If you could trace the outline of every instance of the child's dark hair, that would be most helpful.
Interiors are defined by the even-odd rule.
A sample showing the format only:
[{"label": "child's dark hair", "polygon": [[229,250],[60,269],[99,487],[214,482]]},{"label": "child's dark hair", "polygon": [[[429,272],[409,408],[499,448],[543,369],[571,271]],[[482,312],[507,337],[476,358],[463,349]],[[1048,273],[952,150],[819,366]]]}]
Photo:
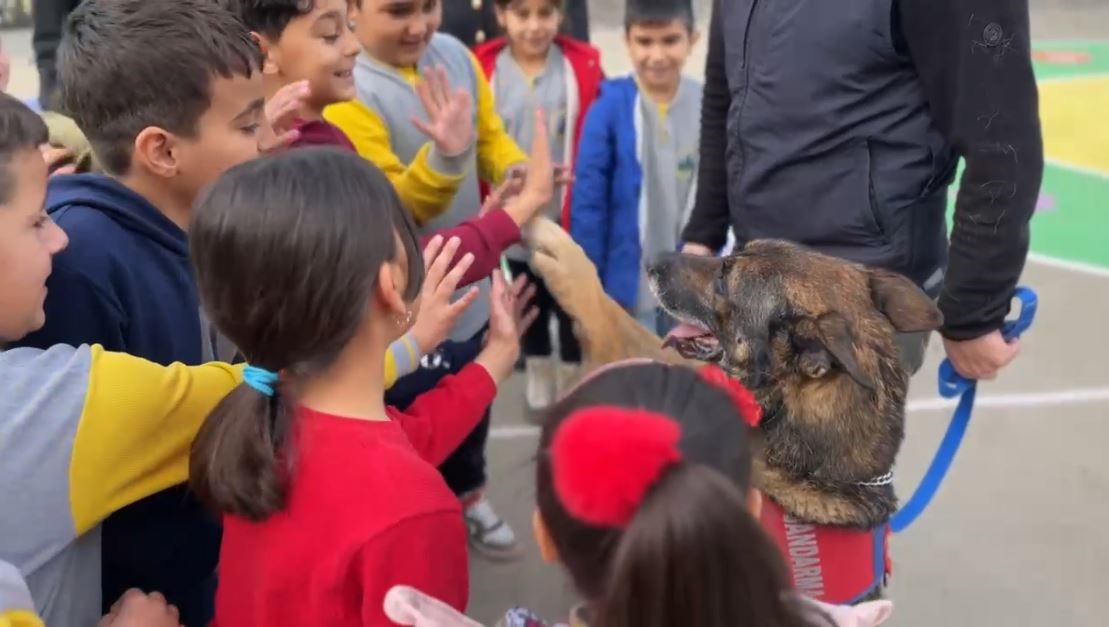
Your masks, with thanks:
[{"label": "child's dark hair", "polygon": [[288,25],[293,19],[310,13],[315,7],[315,0],[223,0],[224,4],[241,18],[249,29],[273,40],[279,39]]},{"label": "child's dark hair", "polygon": [[199,496],[220,511],[257,521],[278,511],[285,505],[285,482],[294,460],[290,445],[297,383],[329,367],[355,335],[364,318],[382,265],[398,258],[402,247],[407,258],[407,282],[404,297],[410,301],[418,295],[425,273],[414,224],[384,173],[356,154],[336,148],[303,148],[242,163],[226,172],[198,203],[190,229],[190,247],[204,309],[217,328],[235,344],[250,364],[281,375],[273,397],[241,384],[217,405],[201,429],[190,454],[190,483]]},{"label": "child's dark hair", "polygon": [[[547,411],[537,459],[537,507],[560,559],[589,605],[590,624],[600,627],[669,627],[674,625],[791,627],[809,624],[790,598],[788,574],[778,550],[748,510],[747,501],[752,465],[746,425],[734,398],[689,367],[650,363],[618,366],[595,375]],[[622,500],[620,494],[604,494],[603,483],[626,486],[628,478],[605,475],[639,472],[654,445],[642,439],[658,422],[675,430],[672,463],[657,467],[640,498],[625,499],[632,509],[623,524],[602,524],[600,515],[584,522],[580,503],[609,508]],[[579,431],[590,409],[603,412],[639,411],[623,423],[598,424],[592,435],[569,444],[569,431]],[[577,463],[586,494],[572,495],[565,465]],[[606,468],[589,461],[607,447],[615,454],[599,454],[616,465]]]},{"label": "child's dark hair", "polygon": [[[494,0],[494,4],[501,9],[509,9],[514,4],[521,0]],[[562,9],[564,5],[564,0],[547,0],[558,9]]]},{"label": "child's dark hair", "polygon": [[6,93],[0,92],[0,204],[5,204],[10,201],[15,191],[17,183],[11,169],[12,160],[20,153],[31,150],[37,152],[39,146],[48,141],[48,129],[42,118],[18,99]]},{"label": "child's dark hair", "polygon": [[691,0],[627,0],[625,11],[625,29],[629,29],[633,26],[653,26],[669,24],[677,20],[683,23],[691,33],[695,25],[694,16]]},{"label": "child's dark hair", "polygon": [[217,77],[250,76],[261,67],[261,50],[239,18],[213,0],[84,0],[69,16],[58,54],[58,68],[62,109],[82,128],[105,170],[112,175],[124,175],[129,168],[135,138],[145,127],[156,126],[177,134],[193,136],[199,119],[211,105],[211,83]]}]

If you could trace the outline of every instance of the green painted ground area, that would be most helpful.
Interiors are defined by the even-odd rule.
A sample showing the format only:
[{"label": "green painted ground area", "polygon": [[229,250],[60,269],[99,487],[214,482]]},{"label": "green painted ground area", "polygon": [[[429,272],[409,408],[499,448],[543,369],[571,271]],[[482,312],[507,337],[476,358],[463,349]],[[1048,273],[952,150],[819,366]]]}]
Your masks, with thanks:
[{"label": "green painted ground area", "polygon": [[[1044,255],[1109,268],[1109,172],[1084,168],[1080,170],[1051,162],[1053,157],[1050,145],[1056,143],[1045,137],[1048,164],[1045,169],[1040,201],[1032,225],[1032,251]],[[1033,46],[1037,57],[1035,69],[1041,84],[1041,98],[1045,106],[1052,106],[1050,94],[1044,93],[1052,89],[1053,82],[1074,77],[1098,77],[1098,81],[1084,88],[1098,91],[1099,96],[1109,95],[1109,41],[1099,42],[1046,42]],[[1109,124],[1109,114],[1089,110],[1082,117],[1100,125]],[[1049,52],[1055,54],[1055,58],[1043,58]],[[1099,148],[1109,152],[1109,145]],[[1099,133],[1091,133],[1091,141]],[[1045,125],[1045,135],[1051,131]]]}]

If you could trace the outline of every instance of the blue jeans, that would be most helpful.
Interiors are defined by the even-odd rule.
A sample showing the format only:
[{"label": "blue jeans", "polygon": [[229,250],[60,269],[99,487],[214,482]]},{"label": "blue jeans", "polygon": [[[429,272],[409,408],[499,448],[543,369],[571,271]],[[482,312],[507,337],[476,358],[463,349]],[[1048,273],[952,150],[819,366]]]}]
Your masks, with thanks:
[{"label": "blue jeans", "polygon": [[656,308],[650,311],[639,313],[636,318],[641,324],[661,337],[663,337],[677,325],[676,321],[668,314],[660,308]]}]

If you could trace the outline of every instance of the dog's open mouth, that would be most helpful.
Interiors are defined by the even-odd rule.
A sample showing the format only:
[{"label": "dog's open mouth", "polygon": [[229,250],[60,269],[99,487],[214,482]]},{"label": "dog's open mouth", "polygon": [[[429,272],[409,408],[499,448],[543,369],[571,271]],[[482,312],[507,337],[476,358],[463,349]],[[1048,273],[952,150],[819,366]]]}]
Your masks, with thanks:
[{"label": "dog's open mouth", "polygon": [[705,328],[694,324],[682,323],[677,326],[668,333],[664,339],[663,348],[672,347],[684,358],[708,362],[716,362],[720,360],[723,352],[715,335]]}]

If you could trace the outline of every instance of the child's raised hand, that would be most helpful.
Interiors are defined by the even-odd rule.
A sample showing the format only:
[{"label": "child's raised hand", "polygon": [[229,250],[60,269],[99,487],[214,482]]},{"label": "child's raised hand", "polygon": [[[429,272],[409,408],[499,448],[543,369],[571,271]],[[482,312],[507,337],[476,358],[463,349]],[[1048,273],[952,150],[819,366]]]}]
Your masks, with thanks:
[{"label": "child's raised hand", "polygon": [[538,310],[528,307],[534,294],[534,286],[529,285],[525,276],[519,277],[509,289],[504,276],[499,270],[492,274],[492,287],[490,297],[490,321],[484,349],[475,361],[484,367],[495,381],[502,381],[509,376],[519,355],[519,338],[538,315]]},{"label": "child's raised hand", "polygon": [[98,627],[180,627],[179,612],[175,606],[168,604],[164,596],[157,592],[146,594],[136,589],[129,589],[110,609],[109,614],[105,615],[98,624]]},{"label": "child's raised hand", "polygon": [[[507,202],[519,195],[523,189],[525,181],[524,176],[509,176],[487,196],[478,215],[484,215],[492,210],[505,207]],[[515,217],[510,215],[515,221]]]},{"label": "child's raised hand", "polygon": [[259,132],[258,143],[259,151],[264,153],[277,151],[290,145],[299,138],[299,132],[295,127],[298,115],[311,91],[308,81],[298,81],[284,86],[275,93],[273,97],[266,101],[264,111],[264,119]]},{"label": "child's raised hand", "polygon": [[451,157],[460,155],[470,148],[474,140],[475,135],[472,97],[463,89],[452,90],[445,69],[438,67],[425,73],[424,77],[416,84],[416,91],[426,111],[428,119],[426,123],[414,116],[411,121],[420,131],[433,141],[437,150],[444,156]]},{"label": "child's raised hand", "polygon": [[444,243],[442,236],[435,236],[425,247],[424,260],[427,270],[421,294],[420,310],[411,331],[413,338],[422,353],[428,353],[445,340],[458,318],[474,301],[478,294],[477,288],[472,288],[461,298],[452,303],[451,298],[458,287],[459,282],[475,259],[471,252],[463,256],[452,268],[451,264],[460,244],[460,238],[454,237]]},{"label": "child's raised hand", "polygon": [[[531,150],[531,156],[522,175],[524,179],[520,193],[506,202],[505,209],[517,224],[522,226],[528,222],[544,207],[548,205],[554,194],[556,172],[552,161],[547,116],[543,110],[537,109],[535,113],[534,133]],[[521,176],[518,172],[512,172],[506,178],[511,180]]]}]

